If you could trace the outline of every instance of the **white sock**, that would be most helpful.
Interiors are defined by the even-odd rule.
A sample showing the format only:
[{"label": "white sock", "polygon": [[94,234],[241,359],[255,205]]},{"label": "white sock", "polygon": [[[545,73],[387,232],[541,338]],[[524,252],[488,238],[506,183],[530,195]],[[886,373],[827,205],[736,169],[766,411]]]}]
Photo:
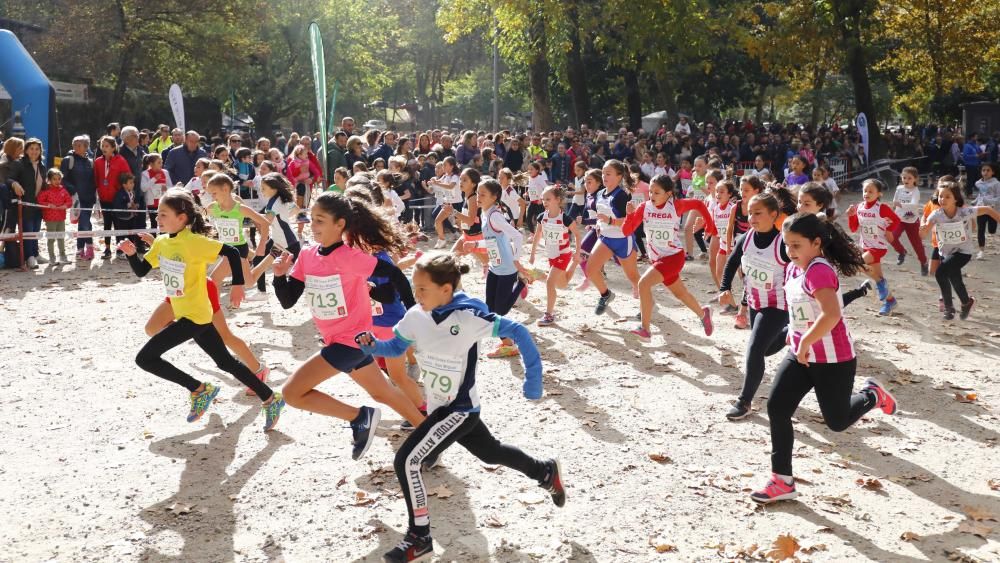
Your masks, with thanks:
[{"label": "white sock", "polygon": [[778,477],[787,485],[791,485],[793,482],[793,477],[791,476],[784,475],[778,474],[774,474]]}]

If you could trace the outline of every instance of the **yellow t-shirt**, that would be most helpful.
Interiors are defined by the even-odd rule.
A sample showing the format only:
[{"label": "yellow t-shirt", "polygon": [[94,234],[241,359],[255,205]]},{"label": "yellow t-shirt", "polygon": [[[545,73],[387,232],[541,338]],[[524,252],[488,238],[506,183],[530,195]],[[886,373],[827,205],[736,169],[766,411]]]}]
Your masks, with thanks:
[{"label": "yellow t-shirt", "polygon": [[175,319],[186,318],[197,324],[207,324],[212,321],[213,311],[208,296],[206,274],[208,265],[214,263],[222,247],[222,243],[191,232],[188,227],[173,236],[166,234],[158,236],[145,256],[145,260],[153,267],[160,268],[163,280],[165,294],[170,300]]}]

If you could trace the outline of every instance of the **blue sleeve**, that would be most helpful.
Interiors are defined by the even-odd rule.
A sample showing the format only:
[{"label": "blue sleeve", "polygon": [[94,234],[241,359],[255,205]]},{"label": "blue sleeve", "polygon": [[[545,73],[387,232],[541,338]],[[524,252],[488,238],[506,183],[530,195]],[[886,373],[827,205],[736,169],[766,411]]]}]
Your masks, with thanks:
[{"label": "blue sleeve", "polygon": [[616,218],[623,218],[627,215],[626,211],[630,198],[629,194],[623,189],[614,194],[611,202],[611,206],[614,211]]},{"label": "blue sleeve", "polygon": [[542,366],[539,352],[527,328],[517,322],[498,316],[496,320],[496,328],[497,336],[512,339],[518,347],[525,367],[525,378],[523,388],[524,396],[529,399],[540,399],[542,395]]},{"label": "blue sleeve", "polygon": [[362,352],[379,357],[390,358],[402,356],[412,343],[403,337],[396,331],[393,340],[382,340],[376,339],[373,346],[359,345]]}]

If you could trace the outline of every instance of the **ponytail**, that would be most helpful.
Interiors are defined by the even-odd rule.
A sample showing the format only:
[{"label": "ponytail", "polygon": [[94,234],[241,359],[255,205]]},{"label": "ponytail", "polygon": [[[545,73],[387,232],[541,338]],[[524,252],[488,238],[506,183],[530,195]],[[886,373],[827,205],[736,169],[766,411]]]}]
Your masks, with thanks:
[{"label": "ponytail", "polygon": [[824,257],[844,276],[853,276],[865,269],[865,261],[859,248],[840,226],[827,218],[807,213],[796,213],[784,221],[782,231],[795,233],[811,241],[819,239]]},{"label": "ponytail", "polygon": [[314,204],[323,212],[330,215],[336,220],[345,220],[344,235],[352,246],[371,254],[382,249],[391,254],[403,254],[407,249],[407,240],[400,227],[385,216],[368,205],[336,193],[327,191],[316,197]]},{"label": "ponytail", "polygon": [[187,218],[187,224],[193,233],[211,237],[214,236],[214,230],[210,225],[206,219],[202,208],[196,205],[191,194],[182,188],[170,188],[160,199],[160,205],[164,205],[168,207],[177,214],[185,214]]}]

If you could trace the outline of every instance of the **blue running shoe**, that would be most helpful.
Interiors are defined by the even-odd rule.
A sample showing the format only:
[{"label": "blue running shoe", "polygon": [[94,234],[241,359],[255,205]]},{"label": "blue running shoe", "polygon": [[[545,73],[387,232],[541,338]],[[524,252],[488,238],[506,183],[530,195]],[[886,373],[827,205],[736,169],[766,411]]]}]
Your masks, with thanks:
[{"label": "blue running shoe", "polygon": [[205,387],[203,391],[199,393],[192,393],[190,397],[191,405],[191,409],[187,417],[187,422],[191,423],[200,419],[207,410],[221,389],[209,383],[205,383]]},{"label": "blue running shoe", "polygon": [[278,421],[281,412],[285,406],[285,402],[283,396],[280,392],[274,392],[272,400],[269,404],[262,405],[262,409],[265,415],[264,433],[272,430]]},{"label": "blue running shoe", "polygon": [[358,418],[351,422],[354,444],[353,442],[352,459],[357,460],[364,456],[368,450],[375,436],[375,430],[379,423],[381,415],[380,409],[362,406]]},{"label": "blue running shoe", "polygon": [[889,295],[889,291],[887,281],[885,278],[883,278],[876,283],[876,287],[878,292],[878,296],[880,301],[885,301]]},{"label": "blue running shoe", "polygon": [[883,302],[883,304],[878,313],[881,316],[889,316],[896,307],[897,305],[897,299],[893,298]]},{"label": "blue running shoe", "polygon": [[607,307],[615,298],[615,294],[609,290],[608,290],[607,294],[600,297],[597,304],[595,308],[595,315],[603,315]]}]

